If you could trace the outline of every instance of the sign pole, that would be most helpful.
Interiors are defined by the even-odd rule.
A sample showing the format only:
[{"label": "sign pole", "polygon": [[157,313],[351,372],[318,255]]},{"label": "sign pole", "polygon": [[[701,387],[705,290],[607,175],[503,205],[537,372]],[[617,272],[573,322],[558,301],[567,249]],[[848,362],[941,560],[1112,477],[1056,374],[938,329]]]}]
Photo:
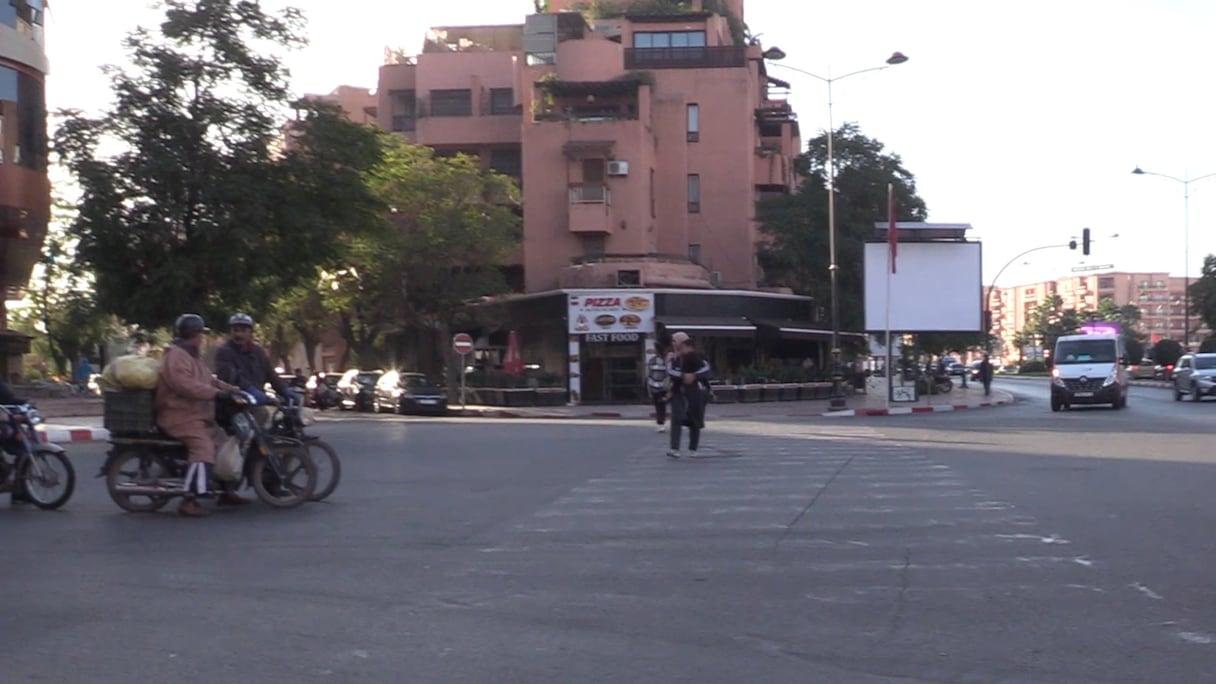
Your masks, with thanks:
[{"label": "sign pole", "polygon": [[466,409],[466,374],[465,370],[467,366],[465,359],[466,359],[466,354],[461,353],[460,356],[460,374],[461,378],[460,397],[462,410]]}]

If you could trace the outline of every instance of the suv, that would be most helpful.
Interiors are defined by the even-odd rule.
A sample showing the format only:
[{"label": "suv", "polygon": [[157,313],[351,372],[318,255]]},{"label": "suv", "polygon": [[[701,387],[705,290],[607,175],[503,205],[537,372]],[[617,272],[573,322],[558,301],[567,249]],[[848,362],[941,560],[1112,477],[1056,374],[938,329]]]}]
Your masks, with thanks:
[{"label": "suv", "polygon": [[1216,395],[1216,353],[1198,353],[1184,355],[1178,361],[1174,368],[1173,375],[1173,391],[1175,400],[1181,400],[1185,394],[1190,394],[1193,401],[1200,402],[1205,395]]},{"label": "suv", "polygon": [[1051,363],[1051,410],[1056,411],[1070,407],[1074,404],[1111,404],[1116,410],[1126,406],[1129,382],[1128,362],[1122,340],[1118,335],[1085,334],[1062,336],[1057,340]]}]

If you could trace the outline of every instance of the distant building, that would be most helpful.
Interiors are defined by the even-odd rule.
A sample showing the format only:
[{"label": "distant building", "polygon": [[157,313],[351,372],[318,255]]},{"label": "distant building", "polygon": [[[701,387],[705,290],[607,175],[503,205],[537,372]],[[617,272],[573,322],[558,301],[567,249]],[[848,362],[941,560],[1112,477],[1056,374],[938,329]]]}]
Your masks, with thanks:
[{"label": "distant building", "polygon": [[8,329],[4,301],[21,299],[46,234],[50,212],[50,191],[47,173],[47,122],[45,81],[48,65],[43,38],[44,0],[0,0],[0,287],[3,291],[0,300],[0,372],[6,380],[21,369],[21,355],[29,351],[29,338]]},{"label": "distant building", "polygon": [[[1013,343],[1014,335],[1025,327],[1033,310],[1053,295],[1061,297],[1063,309],[1096,310],[1103,299],[1110,299],[1119,307],[1131,304],[1140,308],[1142,318],[1138,329],[1148,335],[1150,345],[1164,339],[1183,341],[1185,327],[1184,298],[1185,279],[1160,272],[1110,272],[1071,276],[1054,280],[995,289],[992,294],[991,305],[994,332],[1003,344],[1003,359],[1016,360],[1019,354]],[[1191,317],[1191,345],[1195,347],[1211,332],[1204,327],[1200,319]]]}]

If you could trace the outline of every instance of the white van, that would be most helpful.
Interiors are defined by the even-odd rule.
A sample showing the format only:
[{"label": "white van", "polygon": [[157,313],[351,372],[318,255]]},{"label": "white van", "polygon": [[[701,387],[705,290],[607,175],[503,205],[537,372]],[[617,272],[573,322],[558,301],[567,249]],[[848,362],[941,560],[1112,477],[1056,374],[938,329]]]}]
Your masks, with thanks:
[{"label": "white van", "polygon": [[1110,404],[1117,409],[1126,407],[1129,382],[1128,361],[1122,340],[1118,335],[1083,334],[1062,336],[1057,340],[1051,362],[1051,410],[1056,411],[1077,404]]}]

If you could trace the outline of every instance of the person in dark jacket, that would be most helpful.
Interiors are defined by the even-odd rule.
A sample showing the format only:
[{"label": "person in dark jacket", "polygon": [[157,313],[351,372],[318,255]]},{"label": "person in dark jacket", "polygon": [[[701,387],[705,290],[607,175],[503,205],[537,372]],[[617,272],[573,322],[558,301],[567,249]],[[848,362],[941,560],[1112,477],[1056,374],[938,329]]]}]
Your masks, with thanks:
[{"label": "person in dark jacket", "polygon": [[989,356],[986,352],[979,366],[978,372],[979,378],[984,388],[985,397],[989,395],[994,373],[994,369]]},{"label": "person in dark jacket", "polygon": [[681,427],[689,427],[689,456],[696,456],[699,445],[701,431],[704,427],[705,410],[708,399],[708,384],[711,371],[708,361],[696,351],[694,344],[686,333],[678,332],[671,337],[675,351],[668,369],[671,380],[671,424],[669,458],[681,459]]},{"label": "person in dark jacket", "polygon": [[256,397],[264,396],[264,387],[268,382],[279,397],[288,397],[289,385],[274,370],[268,355],[264,348],[253,341],[254,320],[248,314],[236,313],[229,320],[230,339],[218,349],[215,358],[216,376],[222,381],[236,386]]}]

